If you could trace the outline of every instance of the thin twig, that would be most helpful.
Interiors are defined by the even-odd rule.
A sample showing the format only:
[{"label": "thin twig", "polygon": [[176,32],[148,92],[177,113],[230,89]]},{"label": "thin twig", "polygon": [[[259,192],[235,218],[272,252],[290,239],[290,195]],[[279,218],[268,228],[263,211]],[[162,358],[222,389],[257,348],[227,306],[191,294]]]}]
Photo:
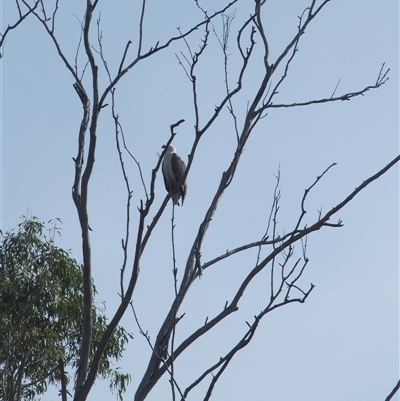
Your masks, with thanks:
[{"label": "thin twig", "polygon": [[[29,15],[35,11],[38,6],[40,2],[40,0],[36,0],[33,6],[31,7],[28,3],[24,2],[25,6],[29,9],[25,13],[25,14],[22,13],[18,0],[16,2],[19,14],[19,18],[18,19],[14,24],[8,25],[3,34],[0,31],[0,51],[3,46],[5,42],[5,40],[8,34],[23,22]],[[0,54],[0,59],[3,54],[1,52]],[[4,49],[3,52],[4,54]]]},{"label": "thin twig", "polygon": [[334,89],[333,94],[332,92],[331,98],[333,98],[336,93],[337,90],[340,84],[340,81],[342,80],[339,79],[337,84]]},{"label": "thin twig", "polygon": [[183,33],[177,36],[172,37],[163,44],[160,45],[158,42],[155,46],[150,48],[146,53],[142,53],[141,55],[137,57],[123,69],[119,71],[115,78],[113,80],[105,89],[99,100],[100,109],[110,91],[128,71],[136,65],[140,61],[153,55],[154,54],[167,48],[173,43],[177,41],[181,40],[187,37],[196,31],[210,20],[223,13],[239,0],[232,0],[231,2],[221,9],[213,13],[207,20],[200,22],[189,29]]},{"label": "thin twig", "polygon": [[[160,357],[162,356],[157,355],[155,350],[153,346],[152,345],[150,337],[147,331],[145,333],[141,326],[138,317],[134,308],[132,302],[130,302],[131,309],[134,315],[135,321],[139,329],[140,334],[145,338],[154,355],[155,355],[165,364],[164,360]],[[182,398],[184,400],[184,396],[178,384],[172,376],[172,378],[173,382],[179,393]],[[171,373],[168,366],[165,366],[167,371],[170,375],[171,377]]]},{"label": "thin twig", "polygon": [[109,79],[109,83],[112,80],[110,70],[109,72],[108,64],[105,58],[103,50],[102,39],[102,32],[100,27],[101,17],[101,11],[97,20],[97,36],[99,48],[99,51],[95,50],[100,56]]},{"label": "thin twig", "polygon": [[318,185],[317,184],[332,167],[336,166],[337,163],[332,163],[330,166],[325,169],[321,175],[316,178],[312,185],[305,189],[304,194],[301,201],[301,213],[292,235],[295,235],[300,225],[303,218],[307,212],[305,208],[305,203],[308,195],[314,186]]},{"label": "thin twig", "polygon": [[120,124],[118,115],[115,112],[115,90],[111,91],[112,103],[111,111],[114,122],[115,130],[116,145],[121,169],[127,192],[126,211],[126,218],[125,237],[122,241],[123,256],[123,260],[120,275],[120,284],[121,296],[125,298],[124,283],[124,275],[128,259],[128,249],[130,233],[130,208],[131,204],[132,192],[130,186],[123,159],[122,152],[120,146],[119,133],[121,132],[122,135],[123,130],[121,124]]},{"label": "thin twig", "polygon": [[[178,308],[178,299],[177,276],[176,258],[175,247],[175,243],[174,230],[175,230],[174,217],[175,205],[172,201],[171,233],[172,255],[172,261],[173,265],[172,270],[174,283],[175,305],[175,312],[174,319],[176,322],[176,319]],[[174,353],[175,341],[176,327],[176,323],[174,323],[171,337],[170,354],[171,363],[170,368],[170,377],[171,377],[170,381],[173,401],[175,401],[175,387],[174,382],[175,384],[174,371]]]},{"label": "thin twig", "polygon": [[[142,0],[142,6],[140,19],[139,26],[139,39],[137,57],[139,58],[141,55],[142,46],[143,38],[143,25],[145,10],[146,0]],[[120,73],[121,69],[121,67],[119,70]],[[121,65],[122,67],[122,63],[121,61]]]},{"label": "thin twig", "polygon": [[118,70],[118,74],[120,74],[123,67],[124,62],[130,45],[133,43],[129,40],[126,45],[125,48],[122,59],[121,60],[120,65]]}]

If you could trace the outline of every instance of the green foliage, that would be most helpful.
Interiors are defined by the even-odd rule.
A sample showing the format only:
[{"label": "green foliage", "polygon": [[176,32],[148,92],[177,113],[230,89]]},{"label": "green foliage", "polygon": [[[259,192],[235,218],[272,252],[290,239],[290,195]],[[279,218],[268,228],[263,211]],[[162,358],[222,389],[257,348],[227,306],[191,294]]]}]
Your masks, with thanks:
[{"label": "green foliage", "polygon": [[[63,379],[67,385],[72,378],[66,373],[62,376],[62,370],[70,365],[77,366],[82,332],[83,278],[81,266],[64,250],[54,245],[54,235],[58,230],[56,226],[49,230],[49,239],[45,234],[45,225],[36,218],[23,220],[18,226],[17,230],[6,233],[2,238],[0,246],[0,399],[5,401],[32,400],[46,391],[49,384],[58,384]],[[130,380],[130,375],[121,373],[118,368],[112,368],[112,361],[120,359],[126,343],[133,337],[123,328],[118,326],[105,350],[99,371],[99,375],[110,380],[110,387],[117,390],[120,400]],[[107,325],[107,320],[102,309],[93,306],[93,330],[92,353]]]}]

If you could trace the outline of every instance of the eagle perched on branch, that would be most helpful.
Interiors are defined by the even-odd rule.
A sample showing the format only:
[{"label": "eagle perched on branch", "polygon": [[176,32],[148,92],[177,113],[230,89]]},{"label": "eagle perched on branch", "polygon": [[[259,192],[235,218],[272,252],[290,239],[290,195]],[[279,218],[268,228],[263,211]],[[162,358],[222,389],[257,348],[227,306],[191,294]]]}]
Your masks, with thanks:
[{"label": "eagle perched on branch", "polygon": [[181,158],[176,152],[175,146],[169,145],[166,153],[164,156],[162,164],[162,171],[164,179],[165,186],[167,191],[170,195],[175,205],[179,205],[179,199],[182,198],[182,207],[183,205],[187,190],[187,186],[186,179],[178,188],[178,184],[181,180],[186,170],[186,166],[184,162]]}]

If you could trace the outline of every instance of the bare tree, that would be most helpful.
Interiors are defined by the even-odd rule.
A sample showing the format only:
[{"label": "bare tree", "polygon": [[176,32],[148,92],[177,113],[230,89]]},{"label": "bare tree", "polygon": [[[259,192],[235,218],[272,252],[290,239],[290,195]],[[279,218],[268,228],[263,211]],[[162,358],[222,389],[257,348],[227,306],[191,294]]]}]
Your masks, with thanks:
[{"label": "bare tree", "polygon": [[[324,228],[341,228],[342,222],[336,215],[365,188],[384,174],[400,160],[399,155],[373,175],[362,182],[340,202],[325,213],[321,212],[314,221],[305,220],[308,196],[335,164],[328,166],[305,190],[300,203],[300,215],[290,228],[283,233],[278,224],[281,194],[279,189],[280,177],[278,172],[268,223],[262,236],[249,243],[242,244],[208,261],[202,260],[203,242],[224,192],[233,182],[244,149],[256,127],[260,126],[271,109],[286,108],[347,101],[379,88],[387,82],[389,70],[383,63],[372,82],[348,92],[340,93],[337,86],[331,94],[322,98],[284,102],[277,100],[277,94],[288,76],[304,33],[330,2],[311,0],[299,17],[296,31],[278,55],[271,58],[264,10],[269,4],[264,0],[255,0],[251,14],[232,33],[232,22],[235,17],[234,7],[240,7],[240,1],[234,0],[217,10],[210,11],[202,8],[200,2],[195,2],[202,15],[198,23],[186,29],[179,28],[177,35],[158,41],[151,47],[145,47],[145,34],[146,0],[142,1],[138,25],[138,39],[135,44],[130,40],[125,44],[117,68],[111,68],[103,49],[103,35],[101,24],[100,2],[87,0],[81,24],[81,37],[74,60],[68,57],[58,38],[56,18],[60,13],[59,0],[49,4],[43,0],[30,3],[26,0],[17,1],[19,20],[7,28],[1,39],[0,46],[6,35],[29,15],[35,16],[51,39],[59,56],[74,80],[74,88],[83,107],[81,122],[78,131],[78,150],[74,159],[75,172],[72,195],[81,227],[84,282],[84,302],[82,306],[82,318],[83,332],[77,365],[74,401],[86,400],[93,386],[103,353],[122,317],[129,311],[133,313],[140,331],[147,341],[152,353],[135,395],[135,401],[144,400],[162,376],[169,375],[173,399],[188,399],[189,393],[207,378],[209,382],[203,399],[210,400],[215,385],[237,353],[251,342],[261,320],[271,311],[296,303],[304,303],[314,288],[313,283],[305,288],[299,281],[308,264],[307,239],[309,235]],[[194,116],[194,133],[185,174],[180,183],[188,177],[195,162],[199,143],[220,118],[223,111],[228,110],[231,117],[231,126],[227,127],[236,136],[236,148],[223,173],[215,194],[203,216],[180,276],[175,261],[174,213],[172,217],[171,233],[175,297],[153,342],[137,316],[132,300],[140,275],[140,263],[154,231],[170,200],[169,193],[158,206],[157,201],[162,195],[156,192],[156,185],[166,150],[162,151],[147,180],[148,172],[142,171],[140,160],[126,144],[123,127],[117,111],[116,89],[126,75],[133,72],[140,63],[170,49],[178,41],[181,49],[176,55],[191,87],[191,100]],[[116,143],[122,175],[126,189],[126,228],[122,242],[123,262],[120,274],[120,302],[100,340],[93,358],[91,358],[93,296],[92,291],[92,251],[90,243],[90,227],[89,186],[95,166],[100,115],[109,109],[114,122]],[[247,329],[227,353],[211,365],[190,384],[183,388],[174,374],[174,362],[200,338],[213,329],[238,309],[243,296],[252,282],[258,279],[259,273],[268,269],[270,275],[269,296],[261,311],[255,313],[253,321],[247,323]],[[179,311],[193,283],[222,261],[252,249],[258,249],[257,261],[250,267],[247,275],[236,289],[232,300],[178,344],[174,333],[183,316]],[[224,93],[216,102],[214,110],[206,117],[199,99],[199,67],[211,42],[219,44],[223,58]],[[247,87],[247,78],[253,63],[261,63],[263,71],[252,90],[245,109],[238,109],[234,102]],[[131,220],[132,212],[132,180],[140,181],[144,195],[139,202],[137,227],[133,229]],[[171,145],[183,120],[171,122],[169,136],[162,145]],[[241,62],[236,73],[230,70],[230,55],[232,43]],[[138,174],[133,180],[124,166],[128,157],[136,163]],[[197,32],[203,32],[198,46],[191,44],[190,39]],[[295,256],[295,244],[301,247],[301,257]],[[100,79],[100,70],[106,73],[107,83]],[[222,19],[222,33],[218,27]]]}]

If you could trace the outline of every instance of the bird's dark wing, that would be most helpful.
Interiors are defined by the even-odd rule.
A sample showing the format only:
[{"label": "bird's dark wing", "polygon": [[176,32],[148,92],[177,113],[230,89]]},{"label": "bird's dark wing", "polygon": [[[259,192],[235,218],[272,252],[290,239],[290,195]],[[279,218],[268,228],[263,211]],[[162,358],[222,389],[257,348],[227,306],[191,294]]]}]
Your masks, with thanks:
[{"label": "bird's dark wing", "polygon": [[171,162],[171,166],[175,176],[176,181],[179,182],[183,176],[185,172],[186,168],[186,166],[184,162],[180,157],[180,156],[175,153],[172,155]]},{"label": "bird's dark wing", "polygon": [[[172,156],[171,161],[171,165],[174,175],[176,179],[177,183],[181,180],[185,172],[186,168],[186,166],[184,162],[180,157],[180,156],[175,153]],[[179,189],[180,194],[182,198],[182,206],[186,195],[187,189],[187,185],[186,180],[181,186]]]},{"label": "bird's dark wing", "polygon": [[184,202],[184,201],[187,191],[187,185],[186,181],[185,181],[180,190],[180,194],[182,199],[182,207]]}]

